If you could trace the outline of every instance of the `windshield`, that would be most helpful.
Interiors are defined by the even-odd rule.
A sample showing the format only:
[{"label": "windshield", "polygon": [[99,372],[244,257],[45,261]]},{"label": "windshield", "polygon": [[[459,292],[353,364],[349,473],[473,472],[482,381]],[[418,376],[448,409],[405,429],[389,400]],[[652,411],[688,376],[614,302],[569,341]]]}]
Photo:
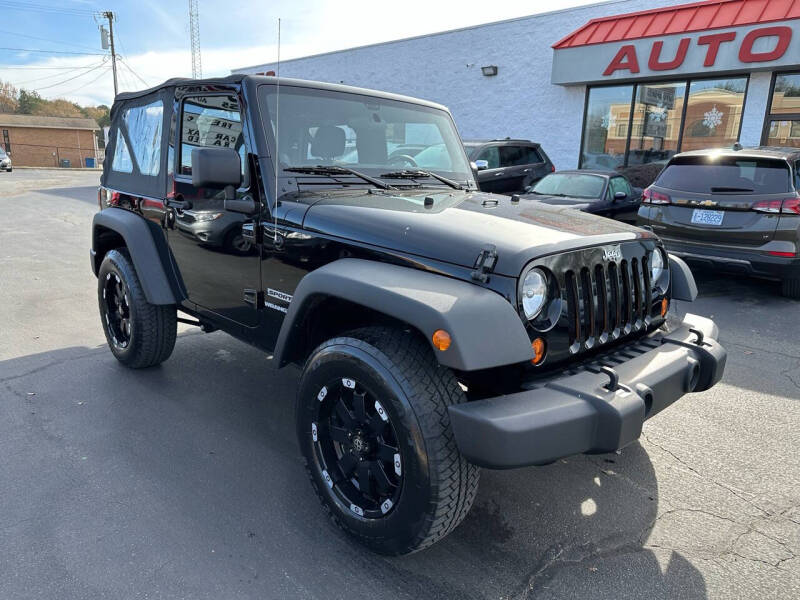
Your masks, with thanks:
[{"label": "windshield", "polygon": [[555,173],[546,176],[537,183],[533,189],[534,193],[546,195],[560,195],[586,199],[597,199],[601,196],[605,182],[603,177],[595,175],[583,174],[564,174]]},{"label": "windshield", "polygon": [[0,158],[4,158],[6,157],[6,153],[5,153],[4,149],[0,148]]},{"label": "windshield", "polygon": [[[445,111],[411,103],[356,94],[290,86],[281,86],[279,111],[276,106],[276,87],[264,85],[259,92],[265,122],[271,123],[273,138],[275,134],[275,114],[279,113],[278,133],[279,141],[278,157],[281,169],[322,165],[347,167],[374,177],[404,169],[416,169],[434,172],[460,183],[475,182],[451,116]],[[434,179],[425,181],[426,185],[442,185]]]},{"label": "windshield", "polygon": [[763,194],[782,193],[790,191],[790,172],[786,162],[774,159],[727,157],[695,157],[676,158],[659,176],[656,182],[658,186],[686,192],[703,193],[735,193],[740,194],[759,193]]}]

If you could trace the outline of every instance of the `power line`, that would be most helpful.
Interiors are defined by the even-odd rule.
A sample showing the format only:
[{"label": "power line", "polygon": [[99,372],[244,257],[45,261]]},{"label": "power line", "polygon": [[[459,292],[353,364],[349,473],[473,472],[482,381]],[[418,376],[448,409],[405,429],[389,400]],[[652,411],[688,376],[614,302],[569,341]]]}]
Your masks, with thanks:
[{"label": "power line", "polygon": [[36,40],[40,41],[44,41],[64,46],[95,50],[96,48],[80,44],[76,44],[71,42],[66,42],[43,37],[34,36],[7,30],[0,30],[0,33]]},{"label": "power line", "polygon": [[25,52],[44,53],[58,54],[79,55],[84,55],[105,56],[105,53],[94,53],[82,52],[66,51],[48,50],[36,49],[20,48],[4,47],[0,47],[0,50],[17,51]]},{"label": "power line", "polygon": [[0,71],[5,70],[71,70],[81,68],[88,68],[95,65],[90,65],[78,67],[70,66],[45,67],[37,66],[4,66],[0,65]]},{"label": "power line", "polygon": [[36,91],[39,91],[56,87],[73,80],[88,74],[104,66],[105,66],[105,61],[98,65],[87,71],[85,71],[77,75],[61,81],[42,87],[32,88]]},{"label": "power line", "polygon": [[43,5],[31,2],[25,2],[5,0],[0,0],[0,6],[10,10],[57,14],[65,14],[79,16],[89,16],[95,13],[96,11],[85,9],[51,6],[53,5]]},{"label": "power line", "polygon": [[74,93],[83,89],[93,84],[100,79],[103,75],[107,74],[107,71],[103,71],[97,77],[86,83],[68,92],[63,93],[62,96],[66,96],[74,94]]},{"label": "power line", "polygon": [[[51,79],[57,75],[51,74],[45,76],[19,82],[13,82],[14,87],[18,87],[23,86],[33,82],[47,79]],[[71,68],[67,73],[63,73],[59,75],[65,75],[72,72],[90,70],[105,63],[102,61],[96,64],[83,67],[77,67]]]},{"label": "power line", "polygon": [[148,87],[151,85],[146,81],[135,71],[133,69],[127,62],[122,59],[118,57],[120,61],[126,69],[138,79],[146,86]]}]

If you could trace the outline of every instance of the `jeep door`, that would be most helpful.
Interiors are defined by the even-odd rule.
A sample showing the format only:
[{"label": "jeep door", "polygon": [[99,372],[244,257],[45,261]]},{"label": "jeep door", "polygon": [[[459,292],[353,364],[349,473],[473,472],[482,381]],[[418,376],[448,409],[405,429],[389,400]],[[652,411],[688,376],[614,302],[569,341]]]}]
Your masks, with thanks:
[{"label": "jeep door", "polygon": [[239,153],[242,167],[242,184],[236,192],[237,199],[253,198],[251,185],[256,188],[247,165],[248,148],[245,132],[247,128],[239,108],[239,101],[234,91],[199,96],[185,96],[179,104],[174,143],[174,180],[172,192],[168,196],[167,203],[172,209],[168,222],[168,241],[190,301],[196,304],[198,309],[250,327],[257,325],[258,313],[254,305],[256,292],[259,288],[259,256],[257,246],[243,232],[243,226],[256,226],[257,217],[226,210],[223,190],[198,188],[192,185],[192,149],[204,147],[233,148]]}]

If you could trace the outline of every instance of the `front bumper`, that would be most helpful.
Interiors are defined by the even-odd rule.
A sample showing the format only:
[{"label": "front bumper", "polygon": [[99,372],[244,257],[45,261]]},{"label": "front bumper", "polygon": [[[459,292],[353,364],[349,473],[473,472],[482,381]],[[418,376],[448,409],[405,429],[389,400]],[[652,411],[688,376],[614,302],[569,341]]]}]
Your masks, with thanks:
[{"label": "front bumper", "polygon": [[[668,332],[660,330],[636,343],[565,374],[531,383],[530,389],[512,394],[449,406],[450,419],[459,450],[467,460],[482,467],[499,469],[546,464],[567,456],[584,453],[601,453],[614,451],[636,440],[640,435],[644,421],[670,405],[687,392],[707,390],[722,378],[727,352],[717,343],[718,331],[712,320],[688,314],[679,325]],[[611,381],[616,377],[618,381],[615,387]]]}]

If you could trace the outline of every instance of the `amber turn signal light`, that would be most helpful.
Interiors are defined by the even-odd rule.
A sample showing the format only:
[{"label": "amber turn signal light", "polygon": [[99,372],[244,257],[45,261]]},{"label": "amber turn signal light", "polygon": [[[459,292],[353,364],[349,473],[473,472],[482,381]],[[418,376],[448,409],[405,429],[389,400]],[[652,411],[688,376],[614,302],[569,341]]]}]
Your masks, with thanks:
[{"label": "amber turn signal light", "polygon": [[669,304],[668,300],[666,297],[662,299],[661,304],[661,317],[665,317],[667,313]]},{"label": "amber turn signal light", "polygon": [[546,348],[544,340],[541,338],[535,338],[531,345],[535,356],[531,360],[532,364],[537,365],[542,362],[545,355],[545,348]]},{"label": "amber turn signal light", "polygon": [[451,343],[451,337],[449,333],[445,331],[440,329],[440,330],[435,331],[432,337],[432,340],[434,347],[441,351],[446,351],[450,347]]}]

